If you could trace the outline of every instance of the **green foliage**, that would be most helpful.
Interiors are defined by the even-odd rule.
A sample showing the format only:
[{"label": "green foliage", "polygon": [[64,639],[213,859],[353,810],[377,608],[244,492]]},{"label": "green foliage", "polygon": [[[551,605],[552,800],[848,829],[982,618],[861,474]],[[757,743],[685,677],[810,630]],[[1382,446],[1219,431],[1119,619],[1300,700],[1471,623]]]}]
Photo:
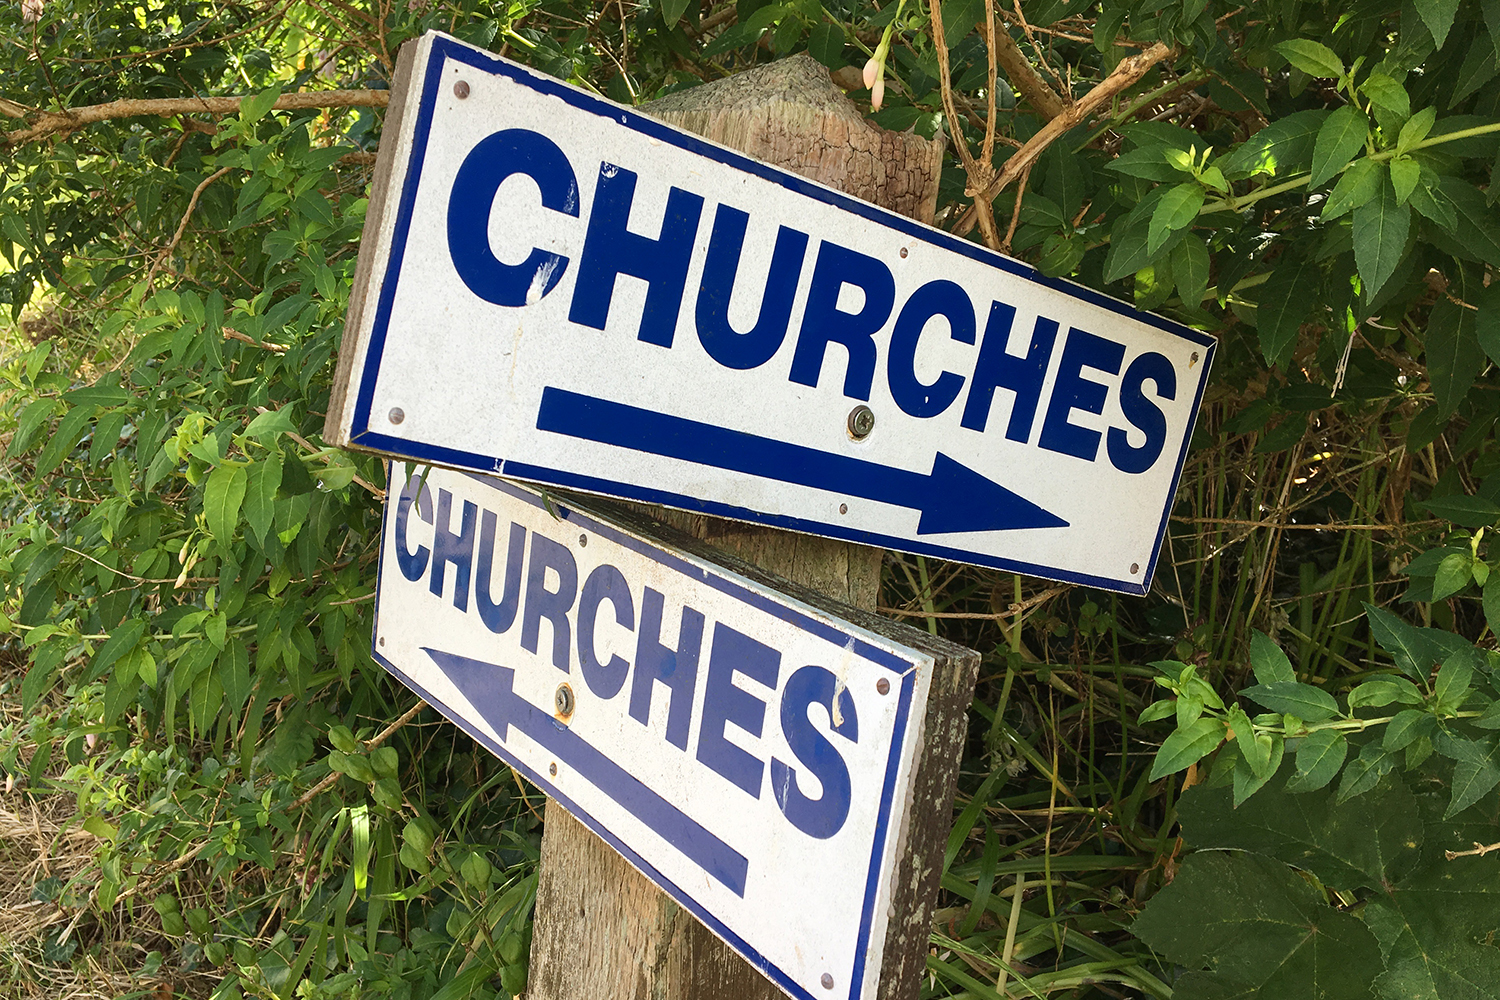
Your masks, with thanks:
[{"label": "green foliage", "polygon": [[[0,167],[0,299],[21,326],[0,339],[0,631],[1,769],[41,800],[75,796],[77,824],[99,839],[89,862],[36,892],[74,907],[79,933],[39,937],[26,962],[133,966],[132,976],[206,976],[221,996],[511,996],[524,990],[539,826],[536,795],[427,710],[406,718],[414,700],[367,655],[382,465],[320,442],[383,112],[374,108],[274,110],[282,93],[386,88],[400,43],[442,29],[629,105],[806,49],[868,110],[860,69],[874,56],[884,81],[878,124],[949,140],[936,221],[984,239],[957,144],[990,171],[1039,134],[1053,137],[1024,180],[996,197],[991,241],[1033,265],[1217,334],[1221,347],[1153,594],[1129,600],[891,556],[881,602],[986,652],[923,996],[1485,996],[1500,979],[1488,944],[1492,857],[1443,854],[1496,841],[1500,698],[1491,648],[1500,610],[1500,560],[1488,545],[1499,516],[1500,230],[1494,208],[1500,139],[1500,6],[1487,0],[1384,0],[1358,5],[1033,1],[997,17],[1043,85],[1075,100],[1157,40],[1167,58],[1063,134],[1043,133],[1034,80],[990,76],[985,3],[945,2],[946,82],[926,3],[729,2],[583,5],[562,0],[453,0],[409,5],[53,1],[0,6],[0,133],[38,127],[50,111],[129,98],[243,97],[237,114],[115,118],[9,146]],[[1177,820],[1193,853],[1177,863]],[[1202,779],[1178,799],[1176,774]]]}]

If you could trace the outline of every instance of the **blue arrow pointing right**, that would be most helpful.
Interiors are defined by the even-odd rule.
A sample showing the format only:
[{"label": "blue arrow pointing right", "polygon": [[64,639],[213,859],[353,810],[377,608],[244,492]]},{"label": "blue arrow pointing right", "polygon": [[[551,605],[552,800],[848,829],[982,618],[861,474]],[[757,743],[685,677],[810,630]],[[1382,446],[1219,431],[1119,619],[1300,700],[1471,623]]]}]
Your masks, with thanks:
[{"label": "blue arrow pointing right", "polygon": [[744,896],[748,867],[747,859],[550,715],[513,693],[513,669],[423,646],[424,650],[503,740],[512,725],[552,753],[738,896]]},{"label": "blue arrow pointing right", "polygon": [[756,476],[920,510],[917,534],[1066,527],[1068,521],[938,452],[930,475],[912,472],[547,386],[543,392],[536,427],[541,430]]}]

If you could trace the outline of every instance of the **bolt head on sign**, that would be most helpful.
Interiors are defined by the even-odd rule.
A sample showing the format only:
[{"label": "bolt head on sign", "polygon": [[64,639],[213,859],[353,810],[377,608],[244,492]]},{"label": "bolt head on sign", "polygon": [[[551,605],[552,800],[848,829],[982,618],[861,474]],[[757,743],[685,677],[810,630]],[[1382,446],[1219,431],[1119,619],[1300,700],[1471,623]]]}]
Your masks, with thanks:
[{"label": "bolt head on sign", "polygon": [[331,440],[384,454],[670,506],[1131,593],[1147,591],[1212,357],[1215,339],[704,140],[442,35],[419,40],[408,84],[395,92],[366,230],[328,434]]},{"label": "bolt head on sign", "polygon": [[421,697],[570,811],[780,987],[794,997],[854,1000],[872,996],[880,974],[899,853],[910,848],[912,782],[937,655],[976,666],[978,655],[895,623],[878,623],[879,634],[691,552],[668,548],[639,528],[499,480],[439,468],[414,477],[410,467],[393,462],[384,520],[373,656]]}]

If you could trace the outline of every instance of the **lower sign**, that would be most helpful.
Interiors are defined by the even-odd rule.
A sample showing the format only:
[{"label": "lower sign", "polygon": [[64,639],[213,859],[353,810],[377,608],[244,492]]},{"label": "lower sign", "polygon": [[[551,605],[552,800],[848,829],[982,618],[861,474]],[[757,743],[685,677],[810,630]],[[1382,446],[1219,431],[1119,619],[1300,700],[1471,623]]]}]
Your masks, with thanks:
[{"label": "lower sign", "polygon": [[689,552],[668,549],[633,528],[548,501],[533,491],[493,479],[433,468],[420,477],[396,462],[386,509],[374,643],[375,658],[461,728],[560,802],[783,989],[796,997],[869,997],[878,984],[893,895],[904,892],[893,877],[910,815],[926,705],[936,658]]}]

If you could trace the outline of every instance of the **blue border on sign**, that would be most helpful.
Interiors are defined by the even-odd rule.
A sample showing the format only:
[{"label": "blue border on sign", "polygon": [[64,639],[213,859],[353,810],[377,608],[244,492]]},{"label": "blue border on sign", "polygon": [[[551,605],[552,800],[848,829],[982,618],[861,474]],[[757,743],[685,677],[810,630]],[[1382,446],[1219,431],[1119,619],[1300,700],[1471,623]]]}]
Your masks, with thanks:
[{"label": "blue border on sign", "polygon": [[[701,512],[824,536],[1138,595],[1146,594],[1157,564],[1218,341],[1213,336],[1145,311],[1066,279],[1048,277],[1027,264],[712,143],[447,36],[439,34],[432,41],[384,279],[381,285],[366,361],[362,369],[351,430],[351,444],[423,462],[453,466]],[[1180,338],[1204,349],[1203,367],[1151,555],[1138,580],[1074,572],[903,537],[850,529],[838,523],[764,513],[665,491],[406,440],[370,430],[373,399],[395,294],[401,275],[412,212],[420,180],[445,58],[509,79],[536,92],[557,98],[581,111],[615,121],[629,129],[753,175],[813,199]]]},{"label": "blue border on sign", "polygon": [[[550,509],[558,518],[623,546],[698,583],[707,586],[833,644],[846,647],[851,639],[853,652],[898,674],[900,688],[873,839],[847,997],[857,999],[862,985],[873,926],[880,871],[887,844],[897,777],[914,698],[917,671],[910,661],[769,596],[734,581],[722,570],[691,560],[650,543],[572,507],[554,502]],[[387,485],[371,644],[372,657],[401,682],[475,740],[553,798],[731,946],[755,968],[789,994],[802,1000],[823,1000],[799,986],[692,897],[634,851],[585,810],[487,734],[427,690],[379,650],[380,601],[386,570],[387,532],[393,530],[394,505],[402,490],[396,486],[387,462]],[[543,499],[533,492],[479,473],[459,472],[466,477],[539,509],[549,509]]]}]

